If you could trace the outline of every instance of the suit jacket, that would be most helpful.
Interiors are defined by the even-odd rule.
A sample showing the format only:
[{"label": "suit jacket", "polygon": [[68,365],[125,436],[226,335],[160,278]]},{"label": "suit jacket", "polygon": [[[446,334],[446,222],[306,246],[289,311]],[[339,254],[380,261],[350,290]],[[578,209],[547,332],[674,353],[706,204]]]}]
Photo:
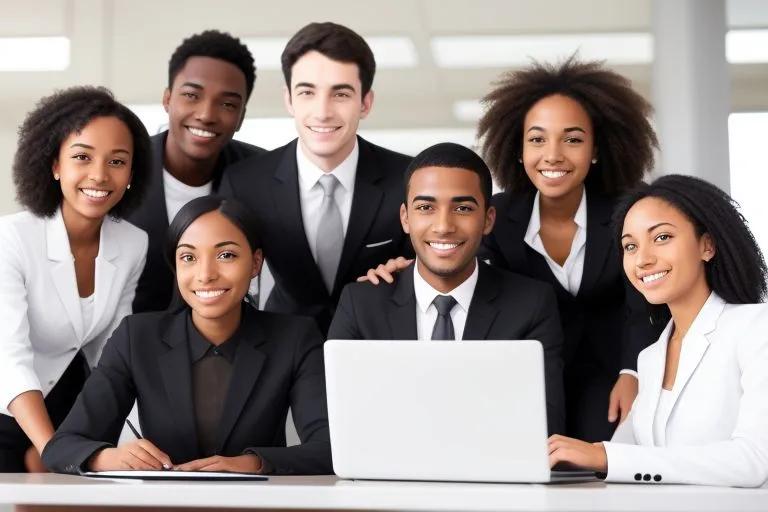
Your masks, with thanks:
[{"label": "suit jacket", "polygon": [[629,416],[617,430],[612,441],[605,444],[608,462],[607,479],[612,481],[758,487],[768,482],[768,304],[729,305],[713,292],[698,314],[683,341],[676,378],[671,393],[672,409],[659,420],[665,425],[664,439],[658,444],[654,441],[653,428],[664,375],[668,339],[673,326],[671,321],[656,343],[641,352],[638,363],[639,392]]},{"label": "suit jacket", "polygon": [[[497,269],[479,262],[478,279],[468,312],[463,336],[463,340],[502,340],[531,339],[540,341],[544,349],[548,427],[550,433],[564,433],[565,415],[561,352],[562,337],[554,294],[548,285],[525,277]],[[414,287],[414,265],[410,265],[392,284],[383,282],[376,286],[366,282],[349,284],[344,290],[329,332],[328,339],[368,339],[399,340],[418,339],[417,326],[417,305]]]},{"label": "suit jacket", "polygon": [[99,249],[95,262],[94,312],[91,326],[84,326],[73,258],[61,210],[52,217],[42,218],[25,211],[0,218],[0,281],[4,289],[0,296],[0,413],[10,415],[7,406],[17,395],[30,390],[40,390],[45,397],[59,380],[80,349],[91,366],[95,366],[107,339],[123,317],[129,314],[137,283],[144,265],[147,247],[147,234],[130,224],[106,216],[101,227]]},{"label": "suit jacket", "polygon": [[412,254],[409,238],[403,232],[399,217],[399,210],[404,194],[404,173],[411,158],[370,143],[358,137],[359,157],[349,222],[334,287],[329,294],[307,241],[301,210],[296,155],[297,140],[264,155],[241,162],[229,170],[222,184],[222,193],[232,195],[251,207],[261,221],[263,251],[275,281],[275,285],[266,304],[266,310],[313,316],[323,332],[327,331],[343,287],[382,262],[398,256]]},{"label": "suit jacket", "polygon": [[628,281],[624,274],[618,241],[614,239],[611,223],[615,198],[598,194],[587,188],[587,236],[584,268],[580,287],[576,296],[571,295],[559,282],[550,269],[544,257],[528,245],[524,239],[531,215],[536,191],[514,196],[504,193],[494,195],[492,203],[497,209],[496,223],[491,233],[485,237],[480,257],[488,259],[492,264],[551,284],[557,296],[565,343],[563,353],[567,374],[570,365],[574,363],[592,374],[607,375],[614,381],[621,369],[636,369],[638,353],[655,340],[662,327],[653,327],[649,319],[649,312],[645,299]]},{"label": "suit jacket", "polygon": [[[319,474],[332,472],[325,389],[322,337],[311,319],[262,312],[244,305],[238,345],[227,395],[220,418],[216,453],[225,457],[255,452],[269,461],[276,474]],[[99,365],[90,376],[70,413],[42,453],[44,465],[54,471],[77,474],[88,459],[99,449],[116,445],[126,418],[136,399],[143,435],[178,464],[200,458],[194,413],[190,351],[186,333],[186,311],[173,314],[162,312],[145,313],[127,317],[110,340]],[[302,445],[285,448],[285,421],[290,406]]]},{"label": "suit jacket", "polygon": [[[142,206],[126,217],[127,220],[145,231],[149,237],[149,245],[145,269],[141,276],[133,305],[133,312],[158,311],[166,309],[170,304],[175,286],[174,275],[165,259],[164,248],[169,225],[163,177],[165,143],[169,132],[165,131],[152,137],[154,160],[148,191]],[[263,149],[239,141],[231,140],[219,155],[212,185],[213,193],[217,192],[226,168],[236,162],[255,155],[263,153]]]}]

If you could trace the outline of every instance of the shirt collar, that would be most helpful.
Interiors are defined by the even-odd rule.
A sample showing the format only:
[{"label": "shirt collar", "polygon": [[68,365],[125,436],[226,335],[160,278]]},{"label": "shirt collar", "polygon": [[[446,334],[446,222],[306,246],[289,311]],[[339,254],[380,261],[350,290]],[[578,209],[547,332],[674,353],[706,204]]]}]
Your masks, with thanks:
[{"label": "shirt collar", "polygon": [[[297,141],[296,148],[296,157],[299,179],[299,185],[302,192],[307,192],[314,187],[322,176],[326,173],[318,167],[307,157],[302,148],[301,141]],[[357,169],[359,157],[359,147],[356,139],[355,144],[350,154],[334,169],[328,173],[334,175],[347,192],[351,193],[354,185],[355,175]]]},{"label": "shirt collar", "polygon": [[191,363],[194,364],[200,360],[210,351],[214,349],[218,349],[231,365],[234,361],[237,349],[239,337],[239,328],[232,337],[217,347],[205,339],[192,322],[191,311],[187,313],[186,328],[187,338],[190,349],[190,355]]},{"label": "shirt collar", "polygon": [[413,274],[414,276],[414,286],[415,294],[418,306],[422,313],[425,313],[434,300],[437,295],[451,295],[457,302],[464,312],[468,312],[478,279],[479,263],[475,258],[475,268],[472,274],[462,283],[454,289],[449,292],[444,294],[436,290],[423,279],[418,270],[420,263],[417,257]]},{"label": "shirt collar", "polygon": [[[537,191],[535,197],[529,222],[524,239],[525,242],[531,245],[534,239],[539,233],[541,227],[540,208],[540,192]],[[586,189],[583,189],[580,203],[574,217],[574,221],[580,229],[586,229],[587,221]]]}]

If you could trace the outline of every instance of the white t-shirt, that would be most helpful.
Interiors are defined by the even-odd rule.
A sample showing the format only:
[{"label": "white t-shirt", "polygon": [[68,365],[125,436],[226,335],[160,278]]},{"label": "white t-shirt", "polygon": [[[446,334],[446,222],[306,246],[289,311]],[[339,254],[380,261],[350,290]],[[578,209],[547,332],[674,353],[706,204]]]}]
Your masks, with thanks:
[{"label": "white t-shirt", "polygon": [[178,212],[185,204],[193,199],[211,194],[212,190],[212,182],[209,182],[199,187],[193,187],[183,183],[171,175],[168,171],[164,169],[163,174],[164,191],[169,224],[171,223]]},{"label": "white t-shirt", "polygon": [[87,297],[80,297],[80,303],[83,329],[83,333],[88,333],[91,328],[93,320],[94,312],[94,294]]}]

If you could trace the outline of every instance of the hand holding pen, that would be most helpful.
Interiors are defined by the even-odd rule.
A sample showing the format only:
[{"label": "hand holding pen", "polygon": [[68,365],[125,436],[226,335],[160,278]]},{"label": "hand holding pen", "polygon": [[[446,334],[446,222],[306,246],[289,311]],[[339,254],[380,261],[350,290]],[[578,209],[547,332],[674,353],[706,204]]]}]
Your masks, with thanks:
[{"label": "hand holding pen", "polygon": [[93,471],[132,470],[169,470],[173,468],[173,464],[168,456],[148,440],[144,439],[128,419],[127,424],[137,439],[126,443],[115,448],[104,448],[92,456],[88,464],[89,469]]}]

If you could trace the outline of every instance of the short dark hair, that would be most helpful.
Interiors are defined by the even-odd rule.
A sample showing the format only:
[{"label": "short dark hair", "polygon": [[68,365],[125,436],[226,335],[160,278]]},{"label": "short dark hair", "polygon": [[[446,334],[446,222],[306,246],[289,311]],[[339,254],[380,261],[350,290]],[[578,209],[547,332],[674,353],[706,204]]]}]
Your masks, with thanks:
[{"label": "short dark hair", "polygon": [[227,62],[234,65],[241,70],[245,78],[246,86],[246,101],[250,98],[256,79],[256,69],[253,57],[248,47],[237,38],[228,33],[215,30],[208,30],[197,34],[193,35],[183,41],[180,46],[176,48],[169,61],[168,78],[168,88],[172,90],[173,82],[178,74],[184,67],[189,59],[195,57],[207,57]]},{"label": "short dark hair", "polygon": [[131,187],[108,214],[115,218],[122,218],[136,209],[142,202],[149,184],[153,159],[150,139],[144,124],[131,110],[114,99],[113,95],[107,88],[83,86],[58,91],[40,100],[33,111],[29,113],[19,129],[19,139],[12,168],[17,200],[25,209],[40,217],[51,217],[57,212],[63,199],[61,184],[53,178],[53,166],[59,156],[60,148],[67,137],[82,130],[95,118],[114,117],[124,123],[131,133],[133,140],[133,150],[131,172]]},{"label": "short dark hair", "polygon": [[[215,211],[219,212],[241,231],[246,238],[252,252],[262,248],[261,236],[259,222],[251,210],[238,200],[217,195],[206,195],[194,199],[186,203],[175,216],[168,229],[165,242],[165,258],[175,277],[176,274],[176,251],[178,243],[185,232],[194,221],[205,214]],[[176,282],[173,297],[168,310],[177,313],[188,306],[181,296]],[[252,298],[246,297],[249,302],[254,303]]]},{"label": "short dark hair", "polygon": [[601,62],[581,62],[573,55],[558,65],[534,62],[531,66],[505,74],[495,84],[496,88],[482,99],[487,109],[478,125],[478,138],[482,140],[482,152],[501,188],[510,193],[534,189],[534,185],[527,176],[523,164],[518,160],[522,156],[524,121],[527,113],[538,101],[553,95],[567,96],[577,102],[585,109],[593,124],[598,160],[589,171],[585,183],[594,185],[601,193],[614,194],[627,190],[641,181],[646,173],[652,170],[654,165],[654,148],[658,148],[658,140],[649,118],[653,111],[651,104],[632,88],[630,80],[621,75],[604,67]]},{"label": "short dark hair", "polygon": [[[706,279],[709,287],[729,304],[749,304],[762,302],[766,295],[768,271],[763,255],[745,219],[738,209],[738,205],[728,194],[709,182],[691,176],[673,175],[662,176],[650,184],[642,183],[622,197],[614,212],[614,235],[621,251],[621,237],[626,216],[633,205],[645,198],[658,198],[679,211],[692,223],[698,236],[708,234],[715,246],[715,255],[705,266]],[[652,305],[651,310],[654,321],[665,322],[671,317],[667,305]]]},{"label": "short dark hair", "polygon": [[330,22],[319,23],[315,22],[307,25],[298,31],[288,42],[281,56],[282,69],[286,84],[289,89],[291,85],[292,67],[303,56],[312,51],[316,51],[333,60],[346,63],[353,63],[357,65],[362,89],[361,94],[362,98],[371,90],[376,70],[376,62],[372,51],[363,37],[345,26]]},{"label": "short dark hair", "polygon": [[486,210],[490,207],[493,183],[491,173],[487,165],[479,155],[465,146],[455,143],[445,142],[428,147],[413,158],[406,170],[404,180],[404,203],[407,204],[411,176],[418,170],[427,167],[441,167],[462,169],[478,174]]}]

